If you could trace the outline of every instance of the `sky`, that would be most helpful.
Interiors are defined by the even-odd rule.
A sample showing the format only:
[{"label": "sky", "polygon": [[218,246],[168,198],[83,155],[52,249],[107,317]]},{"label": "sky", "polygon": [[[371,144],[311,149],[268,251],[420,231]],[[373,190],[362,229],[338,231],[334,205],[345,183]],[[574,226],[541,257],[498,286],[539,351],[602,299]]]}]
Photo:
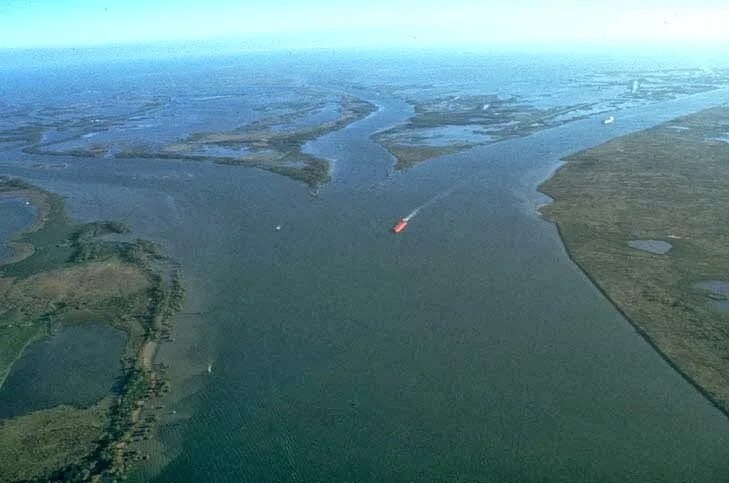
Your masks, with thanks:
[{"label": "sky", "polygon": [[410,0],[127,0],[0,0],[0,49],[88,46],[166,41],[200,41],[229,39],[254,49],[313,47],[443,46],[460,45],[480,46],[539,45],[571,45],[623,43],[658,44],[729,43],[729,0],[615,0],[609,1],[591,0],[452,0],[448,1]]}]

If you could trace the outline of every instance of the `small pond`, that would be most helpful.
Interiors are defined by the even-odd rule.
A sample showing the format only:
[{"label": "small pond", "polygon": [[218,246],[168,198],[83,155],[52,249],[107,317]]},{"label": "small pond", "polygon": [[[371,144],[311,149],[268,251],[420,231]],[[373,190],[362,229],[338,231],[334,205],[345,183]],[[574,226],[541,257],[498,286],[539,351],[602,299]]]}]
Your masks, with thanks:
[{"label": "small pond", "polygon": [[8,418],[64,404],[80,407],[87,407],[110,393],[118,391],[122,372],[122,357],[127,335],[122,331],[103,324],[90,324],[63,328],[50,337],[30,344],[12,368],[0,391],[0,418]]},{"label": "small pond", "polygon": [[7,239],[14,234],[30,226],[33,222],[36,216],[36,208],[25,199],[21,198],[0,198],[0,261],[1,261],[13,255],[13,250],[5,244]]},{"label": "small pond", "polygon": [[696,287],[702,290],[709,292],[709,306],[720,312],[725,312],[729,313],[729,281],[709,280],[696,284]]},{"label": "small pond", "polygon": [[671,244],[665,241],[661,240],[632,240],[627,242],[630,247],[636,249],[650,253],[655,254],[661,255],[665,254],[672,248]]}]

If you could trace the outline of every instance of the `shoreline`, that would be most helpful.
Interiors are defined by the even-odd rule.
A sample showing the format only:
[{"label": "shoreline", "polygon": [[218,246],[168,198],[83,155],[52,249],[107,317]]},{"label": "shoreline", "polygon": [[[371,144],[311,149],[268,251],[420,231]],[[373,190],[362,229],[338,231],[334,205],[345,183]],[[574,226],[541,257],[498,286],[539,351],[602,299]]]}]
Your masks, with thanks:
[{"label": "shoreline", "polygon": [[[30,225],[13,233],[7,238],[6,245],[13,250],[13,254],[9,257],[0,261],[0,274],[1,276],[3,267],[12,265],[26,259],[35,253],[35,248],[32,244],[16,241],[25,235],[36,232],[45,226],[50,209],[50,203],[48,199],[48,194],[30,189],[20,189],[15,191],[0,192],[0,199],[4,198],[9,199],[16,198],[25,199],[31,202],[37,211],[35,219]],[[14,365],[26,350],[28,346],[37,340],[36,338],[30,338],[23,345],[19,353],[11,362],[6,372],[0,372],[0,389],[3,386]],[[2,175],[0,175],[0,182],[4,181]]]},{"label": "shoreline", "polygon": [[[22,479],[59,479],[74,481],[98,477],[123,477],[141,456],[127,448],[134,441],[142,425],[154,424],[154,417],[141,418],[148,409],[154,415],[152,404],[170,388],[153,363],[160,344],[168,336],[174,314],[181,308],[185,289],[180,279],[179,268],[170,258],[158,252],[153,244],[140,240],[129,242],[105,241],[100,236],[127,231],[124,226],[113,222],[95,222],[83,224],[69,224],[63,199],[58,195],[30,185],[19,178],[0,177],[0,198],[19,197],[30,201],[37,207],[37,216],[32,224],[8,238],[33,247],[23,258],[13,257],[1,264],[1,280],[6,288],[0,299],[9,308],[0,312],[0,318],[4,316],[7,335],[15,345],[2,346],[7,369],[0,387],[29,344],[48,335],[47,330],[34,314],[48,303],[44,297],[55,297],[47,323],[59,327],[83,324],[89,316],[109,319],[105,324],[126,331],[128,337],[123,349],[121,378],[123,382],[120,394],[108,395],[85,409],[64,405],[34,411],[0,421],[0,435],[7,449],[0,453],[7,469],[0,474],[14,481],[20,474]],[[28,433],[25,429],[44,418],[62,429],[69,419],[78,418],[77,427],[82,439],[70,445],[62,441],[42,443],[53,435],[37,434],[42,449],[32,450],[28,441],[14,439],[14,435]],[[88,307],[74,287],[87,277],[94,280]],[[15,330],[15,312],[28,321]],[[14,333],[27,325],[28,336],[20,340]],[[35,308],[29,308],[27,292],[37,299]],[[12,454],[18,455],[14,467],[7,458]],[[61,467],[49,466],[51,461],[63,462]],[[24,460],[39,452],[33,462]]]},{"label": "shoreline", "polygon": [[16,191],[0,192],[0,200],[17,198],[27,200],[35,207],[37,212],[34,220],[30,225],[10,234],[7,238],[5,245],[13,250],[13,254],[4,260],[0,258],[0,268],[17,263],[31,256],[35,253],[35,248],[32,244],[16,241],[23,236],[35,232],[42,228],[45,224],[50,211],[50,204],[45,194],[31,190],[18,190]]},{"label": "shoreline", "polygon": [[[544,220],[552,224],[556,227],[558,235],[567,255],[569,259],[609,303],[619,312],[622,317],[635,331],[661,358],[669,367],[675,371],[698,392],[713,406],[729,419],[729,407],[725,407],[720,401],[716,399],[694,379],[676,364],[638,323],[630,317],[586,269],[575,259],[574,255],[566,241],[559,223],[550,219],[541,213],[541,207],[538,213],[542,216]],[[538,190],[541,193],[551,197],[549,194],[541,190],[541,186],[546,182],[546,180],[539,185]],[[546,203],[541,206],[545,207],[552,203]]]},{"label": "shoreline", "polygon": [[[147,437],[131,443],[130,448],[146,456],[143,460],[139,461],[128,474],[130,481],[147,481],[152,480],[161,473],[174,458],[179,455],[182,449],[177,430],[180,424],[192,417],[190,398],[204,390],[210,375],[205,364],[215,361],[215,348],[205,336],[202,314],[206,306],[202,292],[195,289],[195,282],[186,278],[186,294],[183,308],[173,316],[174,338],[170,341],[157,345],[155,353],[151,359],[153,366],[159,370],[165,382],[169,384],[169,391],[145,408],[142,414],[142,419],[148,416],[158,418]],[[200,357],[190,357],[191,350],[197,355],[204,354]],[[170,436],[170,431],[176,434]]]},{"label": "shoreline", "polygon": [[[634,164],[639,165],[635,172],[658,179],[656,185],[661,186],[663,172],[658,168],[641,173],[640,167],[645,158],[653,156],[654,151],[663,154],[660,143],[664,130],[669,129],[676,123],[696,123],[698,132],[703,121],[709,125],[725,112],[729,114],[729,108],[721,105],[663,123],[658,126],[619,137],[600,145],[570,155],[560,160],[555,170],[537,185],[536,190],[550,199],[536,207],[537,213],[546,221],[554,225],[568,258],[655,352],[708,402],[729,419],[729,400],[716,390],[718,377],[726,374],[727,367],[716,364],[712,366],[711,362],[722,356],[720,351],[709,353],[698,336],[681,340],[684,345],[678,350],[670,343],[683,337],[682,331],[694,329],[708,331],[707,337],[721,337],[719,333],[711,332],[712,326],[702,319],[721,319],[722,315],[706,316],[710,313],[695,302],[701,298],[690,292],[686,285],[686,279],[693,277],[697,280],[714,276],[697,268],[694,272],[680,273],[680,278],[675,287],[664,283],[671,289],[664,292],[656,292],[658,298],[651,304],[640,298],[644,292],[650,292],[652,271],[640,272],[642,261],[649,270],[651,261],[658,265],[661,261],[671,260],[668,269],[679,270],[673,266],[686,262],[682,259],[667,258],[685,256],[687,248],[682,246],[677,255],[652,255],[634,260],[638,267],[632,275],[641,274],[648,276],[644,285],[631,285],[629,276],[618,271],[612,274],[608,268],[600,269],[607,263],[604,258],[613,255],[612,251],[600,252],[600,246],[604,250],[614,249],[615,238],[626,234],[620,231],[621,224],[631,225],[633,231],[655,229],[655,226],[645,227],[639,223],[641,213],[635,214],[630,210],[630,190],[616,183],[626,191],[625,200],[621,199],[622,218],[612,219],[599,217],[610,212],[608,208],[596,208],[589,203],[601,203],[599,196],[606,196],[602,191],[609,191],[612,185],[600,178],[602,171],[625,169],[609,166],[611,158],[622,162],[623,148],[627,146],[625,155],[634,158]],[[683,326],[667,318],[657,325],[653,319],[661,317],[662,304],[667,303],[659,297],[663,293],[664,297],[668,296],[677,317],[687,317],[685,313],[692,314],[691,318],[686,319]],[[701,149],[702,142],[710,142],[710,137],[702,135],[695,138],[688,137],[677,141],[676,151],[682,150],[681,143],[695,149]],[[689,246],[699,254],[690,253],[702,261],[714,254],[701,252],[701,234],[694,235],[689,229],[690,237],[686,237],[690,243],[695,243],[699,248]],[[640,295],[633,298],[627,298],[619,289],[639,291]],[[587,245],[596,238],[603,238],[603,244],[596,247]],[[655,185],[644,189],[655,196]],[[607,230],[606,225],[614,230],[600,234],[600,229]],[[662,235],[654,238],[668,237],[675,241],[673,235]],[[611,151],[612,146],[621,142],[615,152]],[[669,226],[659,225],[667,234]],[[674,203],[681,204],[680,193]],[[580,208],[574,208],[579,203],[585,204]],[[597,194],[593,189],[598,187],[601,191]],[[594,219],[589,216],[594,213],[598,214]],[[641,314],[636,318],[629,313]],[[638,197],[637,203],[646,201]],[[650,199],[655,203],[663,200]]]}]

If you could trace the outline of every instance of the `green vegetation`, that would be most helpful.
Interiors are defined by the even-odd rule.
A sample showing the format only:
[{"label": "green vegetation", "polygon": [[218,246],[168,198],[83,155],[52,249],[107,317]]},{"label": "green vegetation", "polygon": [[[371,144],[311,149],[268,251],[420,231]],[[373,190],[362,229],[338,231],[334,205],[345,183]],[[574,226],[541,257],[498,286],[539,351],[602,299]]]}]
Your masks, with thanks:
[{"label": "green vegetation", "polygon": [[[554,177],[543,184],[540,189],[556,201],[542,209],[542,213],[556,222],[571,257],[627,317],[647,340],[721,409],[729,415],[729,313],[717,310],[709,303],[718,296],[696,287],[704,281],[729,281],[729,143],[718,140],[729,132],[729,107],[719,107],[669,122],[656,128],[616,139],[595,148],[571,156]],[[630,240],[662,240],[672,245],[671,250],[662,255],[648,253],[627,246]]]},{"label": "green vegetation", "polygon": [[396,163],[394,167],[397,170],[405,170],[421,162],[441,156],[458,152],[471,146],[461,145],[438,146],[416,145],[412,145],[389,143],[386,147],[396,159]]},{"label": "green vegetation", "polygon": [[[316,187],[328,181],[330,177],[328,161],[307,154],[302,151],[304,144],[319,137],[338,130],[372,113],[375,109],[374,104],[349,96],[342,96],[339,117],[335,120],[293,130],[279,130],[280,126],[304,117],[311,109],[303,109],[294,114],[273,116],[258,121],[233,131],[213,133],[196,133],[177,143],[169,145],[161,150],[133,149],[117,153],[118,158],[143,158],[176,159],[195,161],[212,160],[218,164],[239,165],[265,169],[306,183],[312,187]],[[218,155],[210,154],[219,148],[224,152],[237,151],[241,154],[234,155]]]},{"label": "green vegetation", "polygon": [[[474,95],[470,96],[450,96],[415,102],[415,114],[404,124],[375,134],[374,139],[390,151],[397,160],[395,169],[406,169],[420,162],[440,156],[460,151],[479,145],[488,144],[515,137],[524,136],[542,129],[559,125],[569,120],[574,120],[585,116],[584,111],[592,110],[593,104],[580,104],[563,107],[539,108],[523,103],[516,97],[502,99],[495,95]],[[443,131],[442,136],[438,134],[438,128],[461,127],[467,128],[472,133],[464,137]],[[446,144],[433,143],[431,136],[445,139]]]},{"label": "green vegetation", "polygon": [[315,115],[329,103],[320,94],[309,92],[305,101],[286,106],[291,112],[269,116],[231,131],[194,133],[179,141],[163,146],[117,144],[113,141],[89,142],[82,138],[87,135],[108,131],[121,126],[132,118],[146,117],[163,105],[162,99],[145,102],[129,112],[116,115],[94,116],[79,112],[72,108],[43,108],[38,115],[48,118],[42,121],[35,119],[12,129],[0,130],[0,149],[22,147],[23,151],[29,154],[91,158],[111,157],[122,158],[168,159],[191,161],[210,161],[220,164],[247,166],[268,170],[306,183],[314,189],[330,179],[329,161],[302,152],[302,148],[309,141],[343,128],[375,111],[376,107],[368,102],[346,94],[339,97],[338,115],[332,120],[307,124],[307,117]]},{"label": "green vegetation", "polygon": [[116,241],[100,238],[104,235],[129,233],[124,225],[114,222],[102,222],[74,225],[68,224],[62,198],[18,181],[0,177],[0,195],[27,196],[39,207],[39,220],[26,232],[17,236],[16,240],[33,246],[32,254],[0,269],[0,387],[11,366],[30,342],[49,335],[63,326],[102,320],[128,333],[123,364],[123,383],[120,395],[89,408],[60,407],[33,413],[2,422],[0,428],[0,477],[1,481],[59,479],[65,481],[74,481],[98,474],[120,474],[127,465],[126,443],[133,432],[145,400],[155,395],[160,386],[151,366],[152,344],[169,333],[169,317],[182,306],[184,292],[177,270],[147,241]]},{"label": "green vegetation", "polygon": [[6,421],[0,421],[0,481],[40,481],[50,479],[58,481],[87,480],[95,468],[94,462],[88,462],[84,468],[79,468],[88,455],[98,451],[99,443],[103,436],[108,412],[111,402],[108,398],[87,409],[79,409],[63,406],[47,410],[38,411]]}]

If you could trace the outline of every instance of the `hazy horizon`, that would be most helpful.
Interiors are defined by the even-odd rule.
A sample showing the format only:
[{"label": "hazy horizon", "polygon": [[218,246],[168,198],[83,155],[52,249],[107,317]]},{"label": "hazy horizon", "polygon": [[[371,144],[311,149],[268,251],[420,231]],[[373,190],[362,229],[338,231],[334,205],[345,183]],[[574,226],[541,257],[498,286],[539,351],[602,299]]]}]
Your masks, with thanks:
[{"label": "hazy horizon", "polygon": [[470,0],[417,2],[411,0],[375,1],[366,4],[317,0],[303,4],[288,0],[276,0],[268,3],[219,1],[212,4],[198,0],[179,2],[164,0],[150,4],[141,0],[93,2],[89,0],[33,1],[10,0],[0,4],[0,49],[36,49],[189,42],[240,43],[239,47],[248,50],[336,49],[466,47],[481,49],[513,49],[528,46],[552,49],[610,48],[615,45],[630,46],[681,47],[687,44],[706,46],[729,43],[729,6],[717,1],[632,2],[623,0],[596,2],[518,0],[513,2],[475,2]]}]

